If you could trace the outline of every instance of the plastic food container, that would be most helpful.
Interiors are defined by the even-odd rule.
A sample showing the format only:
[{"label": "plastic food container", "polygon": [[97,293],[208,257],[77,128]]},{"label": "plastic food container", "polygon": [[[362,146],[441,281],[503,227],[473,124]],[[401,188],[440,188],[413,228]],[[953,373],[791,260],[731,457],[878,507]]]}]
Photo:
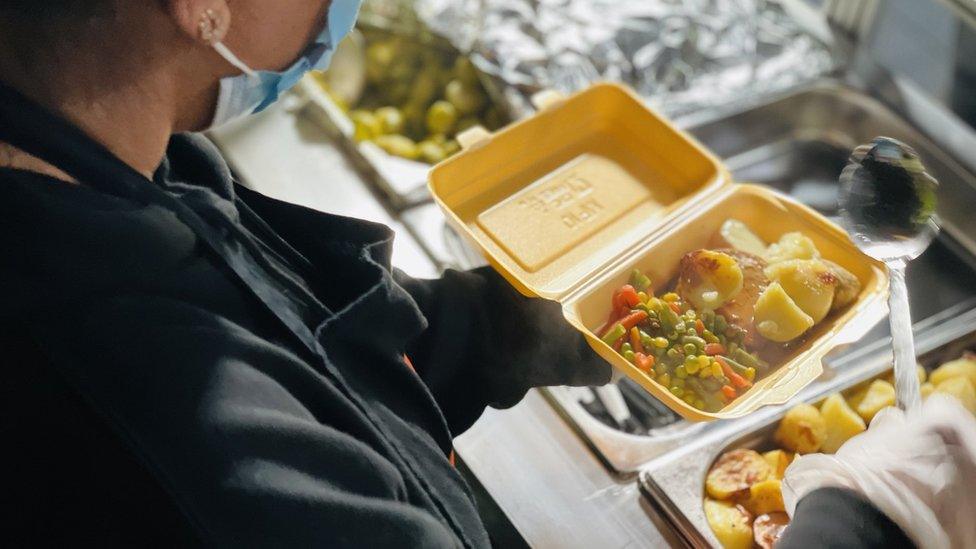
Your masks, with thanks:
[{"label": "plastic food container", "polygon": [[[452,223],[479,248],[494,267],[523,294],[559,301],[567,320],[585,335],[590,345],[610,363],[686,419],[700,421],[741,417],[763,406],[784,403],[822,373],[821,359],[836,346],[858,340],[886,314],[887,273],[883,265],[859,252],[843,230],[819,214],[781,194],[759,186],[733,184],[730,172],[708,151],[649,108],[630,90],[614,84],[599,84],[567,98],[553,97],[540,101],[540,113],[491,134],[477,128],[459,136],[464,151],[436,166],[429,174],[429,189]],[[859,278],[863,288],[854,303],[815,326],[803,342],[748,391],[715,413],[693,408],[627,361],[593,333],[606,319],[613,291],[626,282],[632,269],[639,268],[650,276],[658,295],[674,280],[681,257],[687,252],[712,246],[722,223],[731,216],[747,223],[761,238],[773,243],[785,232],[800,231],[812,239],[824,257],[838,263]]]}]

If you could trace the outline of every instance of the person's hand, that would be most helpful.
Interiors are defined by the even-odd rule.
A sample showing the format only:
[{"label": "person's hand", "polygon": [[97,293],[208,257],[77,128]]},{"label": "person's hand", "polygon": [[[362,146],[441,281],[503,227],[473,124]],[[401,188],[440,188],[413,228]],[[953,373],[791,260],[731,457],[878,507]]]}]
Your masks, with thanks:
[{"label": "person's hand", "polygon": [[786,471],[781,487],[787,512],[792,516],[800,499],[817,489],[827,487],[847,488],[865,497],[904,531],[921,548],[976,547],[976,419],[952,397],[937,394],[929,397],[919,410],[907,414],[896,408],[887,408],[877,415],[867,431],[851,439],[835,455],[813,454],[800,457]]}]

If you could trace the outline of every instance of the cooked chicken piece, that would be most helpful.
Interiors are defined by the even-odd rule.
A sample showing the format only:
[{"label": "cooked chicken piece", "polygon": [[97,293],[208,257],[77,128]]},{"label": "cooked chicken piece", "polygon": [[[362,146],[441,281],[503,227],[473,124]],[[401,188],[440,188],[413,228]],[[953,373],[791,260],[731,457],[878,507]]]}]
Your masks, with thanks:
[{"label": "cooked chicken piece", "polygon": [[743,275],[743,282],[741,290],[731,299],[715,311],[723,315],[729,323],[737,326],[745,330],[744,343],[751,348],[765,342],[758,333],[753,322],[756,302],[770,282],[764,273],[766,262],[757,256],[741,251],[728,249],[720,251],[733,257],[738,263]]}]

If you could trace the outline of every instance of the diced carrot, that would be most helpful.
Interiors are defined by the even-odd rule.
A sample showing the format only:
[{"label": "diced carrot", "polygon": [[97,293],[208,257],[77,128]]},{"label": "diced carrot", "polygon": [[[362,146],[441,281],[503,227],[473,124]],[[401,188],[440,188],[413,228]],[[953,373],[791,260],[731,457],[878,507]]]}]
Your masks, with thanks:
[{"label": "diced carrot", "polygon": [[641,341],[639,329],[635,326],[630,329],[629,335],[632,347],[635,353],[644,353],[645,351]]},{"label": "diced carrot", "polygon": [[646,355],[641,352],[637,352],[635,355],[637,365],[639,369],[645,372],[650,372],[654,364],[654,357]]},{"label": "diced carrot", "polygon": [[726,350],[724,346],[720,343],[709,343],[705,345],[704,350],[705,354],[711,356],[717,355],[721,355],[725,354]]},{"label": "diced carrot", "polygon": [[713,358],[720,364],[724,374],[731,382],[734,387],[741,389],[746,389],[752,386],[752,383],[738,374],[722,359],[718,357]]},{"label": "diced carrot", "polygon": [[724,385],[721,389],[723,394],[729,401],[734,400],[738,396],[736,389],[728,385]]},{"label": "diced carrot", "polygon": [[639,311],[635,311],[620,320],[620,324],[622,324],[628,331],[639,323],[648,318],[648,312],[640,310]]},{"label": "diced carrot", "polygon": [[682,312],[680,307],[677,303],[673,302],[669,302],[668,304],[672,311],[677,314],[681,314]]},{"label": "diced carrot", "polygon": [[640,299],[638,293],[634,287],[628,284],[620,288],[617,293],[618,299],[618,304],[624,304],[629,307],[634,307],[640,303]]},{"label": "diced carrot", "polygon": [[696,319],[695,322],[695,328],[698,334],[698,335],[702,335],[705,329],[704,322],[700,319]]}]

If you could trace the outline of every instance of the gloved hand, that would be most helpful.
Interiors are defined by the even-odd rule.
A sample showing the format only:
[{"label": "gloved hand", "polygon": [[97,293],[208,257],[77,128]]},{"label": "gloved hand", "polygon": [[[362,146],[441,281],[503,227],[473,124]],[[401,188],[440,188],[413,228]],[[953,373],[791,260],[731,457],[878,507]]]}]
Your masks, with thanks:
[{"label": "gloved hand", "polygon": [[461,433],[480,415],[486,405],[503,408],[512,406],[519,402],[530,388],[555,385],[602,385],[610,380],[612,367],[591,349],[582,335],[564,318],[559,304],[551,301],[524,297],[489,266],[465,272],[449,270],[439,279],[431,281],[413,279],[397,271],[397,281],[414,299],[431,325],[407,352],[444,412],[453,433]]},{"label": "gloved hand", "polygon": [[976,419],[952,397],[937,394],[929,397],[920,409],[908,414],[896,408],[885,409],[876,416],[867,431],[851,439],[835,455],[813,454],[800,457],[785,472],[782,489],[786,510],[792,516],[801,498],[817,489],[827,487],[847,488],[865,497],[904,531],[921,548],[976,547]]}]

